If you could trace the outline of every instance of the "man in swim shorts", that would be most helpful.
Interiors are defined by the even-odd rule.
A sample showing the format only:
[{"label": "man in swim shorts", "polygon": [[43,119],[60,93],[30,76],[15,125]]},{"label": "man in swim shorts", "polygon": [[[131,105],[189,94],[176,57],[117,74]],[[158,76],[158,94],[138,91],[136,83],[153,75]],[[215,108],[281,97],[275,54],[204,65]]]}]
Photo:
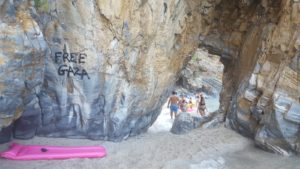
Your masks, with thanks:
[{"label": "man in swim shorts", "polygon": [[168,104],[168,108],[170,108],[170,115],[172,120],[173,116],[173,112],[174,114],[174,119],[177,114],[178,110],[178,105],[179,99],[176,92],[174,91],[173,90],[172,94],[169,99]]}]

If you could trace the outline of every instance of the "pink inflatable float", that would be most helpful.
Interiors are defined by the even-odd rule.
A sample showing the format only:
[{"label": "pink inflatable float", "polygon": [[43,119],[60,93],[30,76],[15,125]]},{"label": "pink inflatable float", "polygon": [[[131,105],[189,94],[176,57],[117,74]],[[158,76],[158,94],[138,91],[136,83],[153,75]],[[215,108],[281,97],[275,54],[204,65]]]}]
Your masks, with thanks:
[{"label": "pink inflatable float", "polygon": [[193,112],[195,110],[192,108],[188,108],[187,111],[189,112]]},{"label": "pink inflatable float", "polygon": [[78,147],[70,146],[72,147],[52,146],[46,146],[26,145],[22,145],[14,143],[10,146],[10,149],[4,152],[0,153],[0,157],[15,160],[39,160],[58,159],[79,158],[100,158],[106,156],[106,151],[104,147],[100,146],[90,146]]}]

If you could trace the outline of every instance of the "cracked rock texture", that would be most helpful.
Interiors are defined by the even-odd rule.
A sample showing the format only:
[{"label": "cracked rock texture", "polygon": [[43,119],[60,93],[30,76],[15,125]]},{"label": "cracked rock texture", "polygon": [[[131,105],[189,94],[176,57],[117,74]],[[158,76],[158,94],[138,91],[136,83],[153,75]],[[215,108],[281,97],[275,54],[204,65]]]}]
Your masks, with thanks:
[{"label": "cracked rock texture", "polygon": [[45,57],[47,54],[47,45],[42,32],[36,21],[32,17],[30,13],[32,10],[20,5],[16,10],[10,1],[0,1],[1,8],[0,21],[0,92],[1,90],[0,99],[0,142],[9,141],[14,129],[15,130],[14,134],[16,137],[29,138],[33,137],[38,124],[41,111],[37,95],[40,93],[44,75],[45,63]]},{"label": "cracked rock texture", "polygon": [[224,65],[220,62],[220,56],[214,55],[209,54],[207,50],[201,49],[197,49],[195,53],[192,57],[191,59],[180,73],[180,76],[177,82],[177,85],[181,86],[188,90],[197,92],[200,91],[204,92],[209,95],[211,95],[218,96],[222,88],[222,78]]},{"label": "cracked rock texture", "polygon": [[0,141],[4,142],[10,139],[12,132],[16,138],[30,138],[36,135],[43,136],[100,139],[118,141],[145,131],[155,120],[159,114],[162,106],[172,89],[172,85],[191,52],[197,47],[198,41],[197,34],[199,30],[193,28],[191,23],[201,19],[201,17],[193,18],[189,3],[181,0],[159,1],[107,1],[99,0],[89,1],[47,0],[25,1],[16,1],[0,0],[1,10],[1,84],[1,92]]},{"label": "cracked rock texture", "polygon": [[27,139],[37,135],[41,136],[101,139],[118,141],[145,131],[156,119],[181,71],[199,46],[207,49],[210,53],[219,55],[224,66],[223,85],[220,97],[221,102],[220,111],[224,113],[227,124],[239,132],[253,138],[258,145],[268,150],[283,154],[300,151],[300,107],[299,103],[300,89],[299,60],[300,38],[299,32],[300,20],[300,3],[295,0],[171,0],[159,1],[137,0],[132,1],[100,0],[77,1],[59,0],[0,0],[0,80],[0,142],[7,142],[11,137]]},{"label": "cracked rock texture", "polygon": [[255,1],[249,0],[247,1],[222,1],[216,8],[215,14],[216,18],[215,24],[207,35],[200,36],[200,41],[202,45],[207,47],[211,52],[220,55],[224,65],[223,84],[223,89],[220,96],[221,104],[220,111],[224,113],[227,124],[240,133],[253,138],[256,144],[264,149],[286,155],[288,155],[293,152],[300,152],[300,124],[299,120],[300,116],[300,79],[299,44],[300,36],[299,32],[300,20],[300,4],[298,1],[284,0],[268,1],[270,0]]}]

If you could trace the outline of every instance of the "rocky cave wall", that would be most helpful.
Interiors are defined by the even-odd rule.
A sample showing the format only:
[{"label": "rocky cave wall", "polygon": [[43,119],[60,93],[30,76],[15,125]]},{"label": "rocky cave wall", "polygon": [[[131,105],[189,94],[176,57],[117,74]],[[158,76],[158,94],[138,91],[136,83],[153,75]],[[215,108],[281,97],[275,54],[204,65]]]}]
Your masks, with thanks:
[{"label": "rocky cave wall", "polygon": [[12,134],[17,138],[29,139],[36,135],[43,136],[100,139],[118,141],[145,131],[153,123],[172,88],[180,71],[198,46],[207,48],[211,53],[219,55],[224,64],[223,85],[220,110],[224,114],[227,124],[241,133],[255,139],[257,145],[272,151],[284,154],[300,151],[299,130],[300,118],[299,109],[299,44],[300,2],[296,0],[203,0],[173,0],[157,1],[137,0],[133,1],[99,0],[80,1],[54,0],[33,0],[23,1],[0,0],[1,13],[0,32],[0,68],[1,78],[0,89],[1,93],[0,102],[0,141],[5,142],[11,139]]},{"label": "rocky cave wall", "polygon": [[180,72],[178,81],[176,83],[177,87],[187,90],[191,93],[203,92],[207,95],[213,96],[218,98],[222,87],[222,80],[224,65],[220,61],[220,56],[210,54],[207,50],[203,49],[197,49],[189,62],[185,65],[184,69]]},{"label": "rocky cave wall", "polygon": [[36,135],[43,136],[100,139],[117,141],[145,131],[155,120],[159,114],[162,105],[170,94],[177,75],[190,55],[197,46],[198,42],[197,34],[199,29],[194,27],[191,23],[201,19],[201,14],[197,14],[197,17],[192,16],[191,4],[181,0],[159,1],[136,0],[114,1],[92,0],[88,1],[48,0],[22,1],[0,0],[1,10],[1,89],[0,138],[1,142],[8,141],[13,133],[14,138],[28,139]]},{"label": "rocky cave wall", "polygon": [[300,118],[300,82],[299,75],[300,71],[299,54],[299,42],[300,4],[297,0],[292,1],[288,0],[277,1],[261,0],[263,1],[252,0],[244,1],[223,1],[216,7],[214,25],[206,36],[200,36],[201,45],[205,46],[213,53],[220,55],[224,64],[223,85],[223,90],[220,97],[221,102],[220,111],[224,113],[224,119],[228,125],[242,134],[255,139],[255,143],[259,146],[267,150],[287,155],[293,152],[299,152],[300,140],[299,122]]}]

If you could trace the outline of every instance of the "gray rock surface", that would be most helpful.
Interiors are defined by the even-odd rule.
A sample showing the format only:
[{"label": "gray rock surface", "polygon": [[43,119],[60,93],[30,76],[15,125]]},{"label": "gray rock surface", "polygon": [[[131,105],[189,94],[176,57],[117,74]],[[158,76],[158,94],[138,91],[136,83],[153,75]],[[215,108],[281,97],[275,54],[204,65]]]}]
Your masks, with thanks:
[{"label": "gray rock surface", "polygon": [[[220,111],[225,112],[225,118],[228,125],[243,135],[253,138],[258,146],[264,149],[281,154],[288,155],[294,152],[299,152],[300,135],[299,124],[297,120],[299,112],[300,81],[299,76],[300,71],[299,60],[299,40],[300,34],[292,28],[300,23],[299,16],[299,3],[295,3],[291,1],[279,1],[272,3],[266,1],[247,3],[230,2],[232,3],[221,2],[220,6],[219,14],[221,25],[213,31],[210,36],[205,36],[206,39],[210,37],[219,37],[220,43],[228,47],[228,51],[234,50],[234,52],[226,52],[229,57],[222,57],[222,62],[224,63],[223,86],[220,99],[221,100]],[[209,46],[219,53],[222,56],[222,45],[215,45],[211,42]],[[224,27],[231,26],[231,31],[230,36]],[[244,9],[255,9],[256,12],[251,14]],[[281,15],[273,15],[285,11],[290,11],[290,13]],[[232,19],[233,15],[227,15],[231,11],[235,11],[235,19]],[[234,4],[238,6],[238,9],[233,8]],[[250,18],[255,20],[249,22]],[[259,18],[254,19],[254,16]]]},{"label": "gray rock surface", "polygon": [[208,128],[212,128],[220,124],[221,122],[220,117],[218,112],[215,112],[211,113],[207,116],[199,117],[193,116],[189,113],[185,112],[180,112],[176,117],[174,121],[171,129],[171,133],[176,134],[183,134],[187,133],[192,130],[198,128],[204,128],[202,129]]},{"label": "gray rock surface", "polygon": [[194,118],[189,114],[185,112],[182,112],[177,115],[174,121],[171,129],[171,133],[176,134],[184,134],[190,131],[196,127],[195,124]]},{"label": "gray rock surface", "polygon": [[171,91],[178,74],[190,52],[196,47],[198,41],[194,37],[198,34],[189,24],[199,19],[190,16],[190,4],[185,1],[170,0],[166,2],[136,1],[53,1],[47,0],[27,1],[13,1],[5,0],[0,2],[1,11],[0,32],[0,61],[1,79],[0,88],[1,92],[0,133],[1,137],[0,142],[7,142],[13,134],[15,138],[28,139],[35,135],[51,137],[63,137],[100,139],[118,141],[145,131],[155,120],[160,112],[161,108]]},{"label": "gray rock surface", "polygon": [[30,14],[30,10],[25,9],[21,4],[10,1],[0,1],[1,8],[0,37],[0,88],[1,92],[0,99],[0,142],[9,141],[12,134],[13,129],[15,138],[30,138],[34,136],[37,125],[40,119],[41,110],[39,104],[37,96],[40,91],[44,76],[45,60],[45,56],[47,53],[47,44],[43,36],[43,33],[37,23],[32,18]]},{"label": "gray rock surface", "polygon": [[191,91],[198,92],[200,91],[210,95],[218,96],[222,88],[222,83],[223,65],[220,61],[220,56],[213,55],[208,53],[208,51],[203,49],[198,49],[187,64],[184,69],[180,72],[180,76],[177,85],[181,86]]}]

